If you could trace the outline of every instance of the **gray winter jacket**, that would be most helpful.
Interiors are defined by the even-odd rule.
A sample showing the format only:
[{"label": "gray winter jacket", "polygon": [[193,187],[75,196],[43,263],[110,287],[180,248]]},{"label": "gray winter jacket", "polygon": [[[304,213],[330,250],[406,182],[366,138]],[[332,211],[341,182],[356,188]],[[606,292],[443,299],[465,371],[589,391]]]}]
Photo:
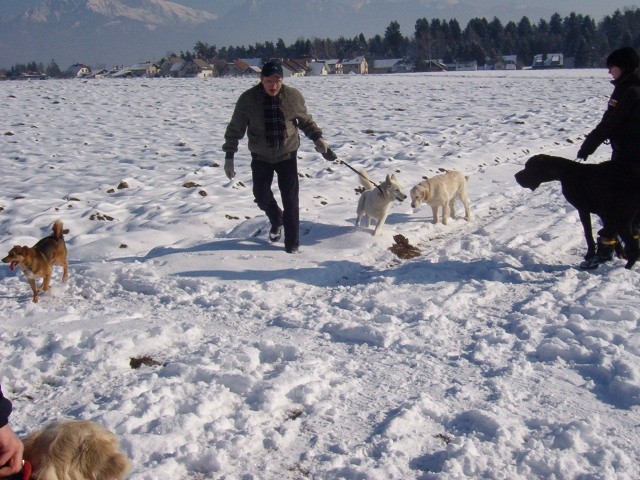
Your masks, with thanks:
[{"label": "gray winter jacket", "polygon": [[260,160],[274,163],[291,158],[291,153],[296,151],[300,145],[299,129],[314,142],[322,136],[321,130],[307,111],[304,98],[298,90],[284,84],[279,93],[286,126],[286,137],[283,145],[278,148],[272,148],[267,145],[266,138],[264,116],[264,102],[266,94],[259,84],[241,94],[237,102],[230,122],[227,127],[225,134],[225,141],[222,148],[228,158],[232,158],[237,151],[239,142],[244,136],[246,131],[248,138],[248,147],[250,152],[259,156]]}]

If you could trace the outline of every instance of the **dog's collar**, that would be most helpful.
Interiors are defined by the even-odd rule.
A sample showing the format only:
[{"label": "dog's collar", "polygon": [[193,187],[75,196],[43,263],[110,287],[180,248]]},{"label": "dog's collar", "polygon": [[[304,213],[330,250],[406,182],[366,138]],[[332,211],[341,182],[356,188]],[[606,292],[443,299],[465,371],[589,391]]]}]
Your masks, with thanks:
[{"label": "dog's collar", "polygon": [[30,465],[29,461],[25,460],[23,460],[23,467],[21,471],[15,474],[5,478],[7,478],[7,480],[30,480],[32,471],[31,465]]}]

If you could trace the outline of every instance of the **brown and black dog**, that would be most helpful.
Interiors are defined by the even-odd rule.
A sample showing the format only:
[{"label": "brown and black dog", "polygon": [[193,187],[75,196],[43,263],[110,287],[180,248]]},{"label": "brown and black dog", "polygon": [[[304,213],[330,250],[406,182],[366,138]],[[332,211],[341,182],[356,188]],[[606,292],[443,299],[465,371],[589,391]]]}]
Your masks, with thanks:
[{"label": "brown and black dog", "polygon": [[601,220],[605,229],[616,232],[622,239],[627,260],[625,267],[630,270],[640,256],[640,248],[632,230],[632,222],[640,213],[640,164],[607,161],[597,164],[582,164],[576,161],[560,157],[541,154],[531,157],[525,164],[525,168],[515,174],[515,179],[520,186],[534,190],[543,183],[553,181],[560,181],[564,198],[578,210],[588,248],[584,259],[592,258],[596,253],[596,245],[592,235],[591,213],[596,214]]},{"label": "brown and black dog", "polygon": [[[63,224],[61,220],[56,220],[53,225],[51,235],[40,240],[32,247],[15,245],[17,246],[12,247],[7,256],[2,259],[2,262],[9,263],[12,271],[17,267],[22,269],[30,285],[33,292],[33,302],[38,302],[39,292],[48,290],[54,265],[63,266],[63,274],[62,281],[66,281],[68,277],[67,251],[65,242],[63,236]],[[43,281],[40,287],[36,286],[36,277],[42,277]]]}]

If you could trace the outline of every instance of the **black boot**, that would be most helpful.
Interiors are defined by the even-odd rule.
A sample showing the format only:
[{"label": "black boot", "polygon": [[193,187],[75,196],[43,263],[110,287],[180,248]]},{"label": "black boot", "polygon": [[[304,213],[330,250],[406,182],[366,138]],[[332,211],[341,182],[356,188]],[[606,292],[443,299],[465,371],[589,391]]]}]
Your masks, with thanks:
[{"label": "black boot", "polygon": [[269,232],[269,240],[272,242],[277,242],[281,237],[282,230],[282,226],[280,225],[272,225]]},{"label": "black boot", "polygon": [[625,257],[627,261],[625,268],[629,269],[633,267],[633,266],[640,257],[640,234],[635,234],[631,242],[627,245],[625,245]]},{"label": "black boot", "polygon": [[616,237],[608,238],[598,237],[596,255],[589,259],[584,261],[580,264],[580,268],[586,270],[596,269],[599,265],[612,260],[617,242]]}]

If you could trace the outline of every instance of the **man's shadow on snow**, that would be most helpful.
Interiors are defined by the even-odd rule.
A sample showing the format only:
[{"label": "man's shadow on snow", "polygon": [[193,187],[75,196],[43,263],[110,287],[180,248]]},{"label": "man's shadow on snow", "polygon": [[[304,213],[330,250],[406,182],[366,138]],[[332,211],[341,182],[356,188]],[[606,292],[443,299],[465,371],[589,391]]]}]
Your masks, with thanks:
[{"label": "man's shadow on snow", "polygon": [[[233,270],[215,268],[215,260],[212,266],[196,270],[187,270],[172,274],[178,277],[216,278],[222,281],[268,281],[289,279],[315,286],[348,285],[368,284],[383,278],[393,277],[394,284],[430,284],[442,282],[492,281],[515,284],[544,282],[531,277],[528,273],[557,273],[574,268],[570,266],[526,263],[518,267],[489,258],[469,261],[448,260],[433,262],[429,259],[427,250],[422,255],[410,260],[398,260],[399,263],[391,263],[386,259],[381,259],[378,265],[365,265],[353,260],[353,256],[340,260],[321,261],[309,266],[300,266],[301,261],[289,267],[288,260],[296,257],[285,253],[282,242],[272,243],[265,237],[267,231],[261,231],[256,237],[222,238],[187,247],[155,247],[143,257],[132,257],[120,260],[129,261],[147,261],[169,256],[204,252],[213,254],[210,258],[215,258],[215,253],[219,252],[222,258],[230,252],[241,252],[258,257],[263,253],[268,253],[273,264],[270,268]],[[302,222],[300,232],[302,256],[313,257],[312,247],[324,240],[354,234],[354,225],[331,225],[308,222]],[[340,250],[335,250],[334,254],[339,258]],[[361,227],[359,231],[367,231]]]}]

